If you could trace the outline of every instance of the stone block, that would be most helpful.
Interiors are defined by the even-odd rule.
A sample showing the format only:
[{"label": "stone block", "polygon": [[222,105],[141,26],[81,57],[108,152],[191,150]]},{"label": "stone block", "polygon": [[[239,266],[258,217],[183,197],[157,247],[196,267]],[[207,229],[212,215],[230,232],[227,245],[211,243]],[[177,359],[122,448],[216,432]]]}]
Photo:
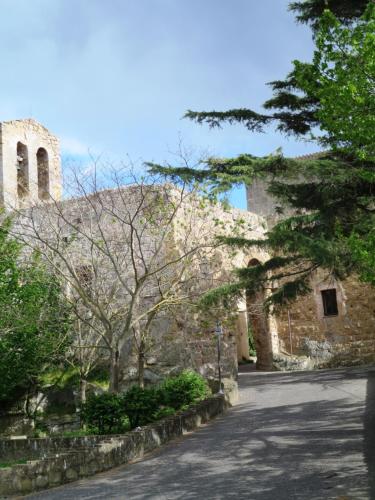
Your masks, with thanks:
[{"label": "stone block", "polygon": [[51,469],[48,474],[48,478],[49,484],[54,485],[61,484],[62,482],[62,475],[61,471]]},{"label": "stone block", "polygon": [[35,484],[38,489],[40,489],[45,488],[48,484],[48,477],[43,475],[40,475],[36,477]]},{"label": "stone block", "polygon": [[76,470],[72,468],[68,468],[65,473],[66,478],[70,481],[73,481],[77,479],[78,478],[78,474],[77,470]]}]

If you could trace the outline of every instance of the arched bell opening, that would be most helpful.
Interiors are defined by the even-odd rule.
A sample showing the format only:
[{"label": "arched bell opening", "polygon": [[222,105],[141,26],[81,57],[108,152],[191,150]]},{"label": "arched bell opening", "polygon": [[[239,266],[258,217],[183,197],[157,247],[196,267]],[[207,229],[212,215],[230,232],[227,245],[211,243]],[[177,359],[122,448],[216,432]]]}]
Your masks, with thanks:
[{"label": "arched bell opening", "polygon": [[17,195],[20,200],[26,198],[29,193],[29,168],[28,153],[28,149],[26,145],[18,141],[17,146]]},{"label": "arched bell opening", "polygon": [[38,188],[38,198],[41,200],[45,200],[49,198],[49,162],[48,155],[47,151],[43,148],[39,148],[36,155],[37,159]]}]

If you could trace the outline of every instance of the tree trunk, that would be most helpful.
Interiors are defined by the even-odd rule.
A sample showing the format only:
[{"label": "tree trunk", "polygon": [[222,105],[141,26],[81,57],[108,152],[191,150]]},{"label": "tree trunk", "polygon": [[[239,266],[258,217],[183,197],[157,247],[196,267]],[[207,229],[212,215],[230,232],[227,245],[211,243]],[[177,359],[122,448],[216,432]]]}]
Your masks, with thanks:
[{"label": "tree trunk", "polygon": [[116,350],[112,351],[111,355],[110,374],[110,392],[114,393],[118,393],[119,391],[119,351],[117,348]]},{"label": "tree trunk", "polygon": [[138,353],[138,383],[139,387],[144,388],[144,377],[145,359],[144,346],[144,342],[141,342],[141,344]]},{"label": "tree trunk", "polygon": [[87,401],[86,400],[87,380],[85,378],[81,378],[80,381],[80,400],[81,404],[83,404]]}]

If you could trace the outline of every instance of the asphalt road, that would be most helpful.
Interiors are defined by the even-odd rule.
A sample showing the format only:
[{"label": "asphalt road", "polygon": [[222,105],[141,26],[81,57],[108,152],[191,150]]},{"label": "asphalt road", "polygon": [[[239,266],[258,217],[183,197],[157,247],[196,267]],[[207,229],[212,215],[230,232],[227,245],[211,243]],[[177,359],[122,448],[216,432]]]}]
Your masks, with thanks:
[{"label": "asphalt road", "polygon": [[196,432],[170,444],[141,461],[68,485],[27,497],[29,499],[169,499],[249,499],[260,500],[375,499],[375,367],[367,369],[357,368],[312,372],[267,373],[253,372],[240,374],[241,402],[227,413]]}]

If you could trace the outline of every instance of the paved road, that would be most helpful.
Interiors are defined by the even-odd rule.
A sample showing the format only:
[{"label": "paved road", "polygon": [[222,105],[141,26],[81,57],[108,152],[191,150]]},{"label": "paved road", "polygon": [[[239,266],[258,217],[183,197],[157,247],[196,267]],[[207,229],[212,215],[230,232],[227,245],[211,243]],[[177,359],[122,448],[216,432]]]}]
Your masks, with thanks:
[{"label": "paved road", "polygon": [[223,416],[191,435],[168,445],[140,462],[119,468],[76,483],[28,497],[28,499],[158,499],[162,500],[221,499],[285,500],[352,499],[375,499],[375,369],[354,368],[341,370],[297,373],[240,373],[241,403]]}]

